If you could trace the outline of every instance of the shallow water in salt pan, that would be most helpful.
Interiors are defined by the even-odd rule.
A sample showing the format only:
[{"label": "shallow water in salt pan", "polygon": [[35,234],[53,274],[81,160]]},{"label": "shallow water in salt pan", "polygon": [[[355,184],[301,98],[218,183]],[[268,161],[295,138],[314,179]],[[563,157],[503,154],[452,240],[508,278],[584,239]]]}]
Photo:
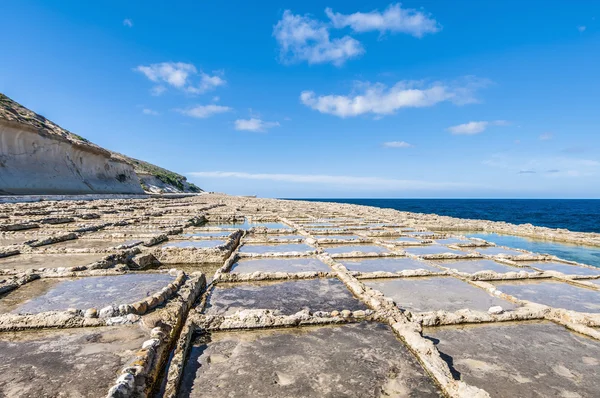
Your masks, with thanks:
[{"label": "shallow water in salt pan", "polygon": [[490,233],[469,233],[464,236],[479,238],[500,245],[526,250],[533,252],[554,255],[560,258],[585,264],[600,267],[600,248],[588,246],[580,246],[556,242],[530,239],[528,238]]},{"label": "shallow water in salt pan", "polygon": [[324,263],[316,258],[304,257],[302,258],[294,258],[274,259],[270,258],[262,259],[243,259],[235,263],[232,267],[231,272],[236,273],[269,272],[288,272],[292,273],[312,271],[325,272],[331,271],[329,267]]},{"label": "shallow water in salt pan", "polygon": [[36,313],[54,310],[65,310],[69,308],[83,309],[92,308],[100,309],[109,305],[130,304],[156,293],[176,279],[168,274],[137,273],[124,275],[110,276],[88,277],[76,279],[63,279],[45,278],[32,281],[0,297],[0,313],[8,312],[19,313]]}]

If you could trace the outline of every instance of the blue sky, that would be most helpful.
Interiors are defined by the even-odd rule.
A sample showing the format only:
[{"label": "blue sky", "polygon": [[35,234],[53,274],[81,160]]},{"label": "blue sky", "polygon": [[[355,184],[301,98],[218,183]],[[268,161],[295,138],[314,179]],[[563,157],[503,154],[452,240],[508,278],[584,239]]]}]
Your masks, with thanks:
[{"label": "blue sky", "polygon": [[401,3],[348,1],[174,2],[152,1],[19,1],[3,3],[0,15],[1,34],[0,91],[76,133],[104,147],[180,172],[206,190],[274,197],[535,197],[542,198],[600,197],[600,1],[405,1]]}]

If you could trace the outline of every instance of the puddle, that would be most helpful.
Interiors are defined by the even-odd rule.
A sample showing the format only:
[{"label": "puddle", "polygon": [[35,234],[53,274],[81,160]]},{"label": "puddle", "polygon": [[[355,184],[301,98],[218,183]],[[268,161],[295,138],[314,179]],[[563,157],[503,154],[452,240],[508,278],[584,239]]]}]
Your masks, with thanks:
[{"label": "puddle", "polygon": [[459,272],[474,273],[482,271],[493,271],[498,273],[517,272],[525,271],[534,273],[536,271],[528,268],[515,267],[499,263],[495,261],[486,259],[477,259],[475,260],[458,260],[460,261],[452,260],[435,260],[436,263],[444,267],[458,270]]},{"label": "puddle", "polygon": [[[200,336],[193,344],[188,361],[184,369],[180,397],[229,397],[238,396],[261,397],[373,397],[387,396],[404,397],[442,397],[436,386],[426,374],[414,357],[396,337],[388,326],[372,323],[362,323],[340,326],[261,331],[214,333],[209,336]],[[243,385],[243,394],[239,389]]]},{"label": "puddle", "polygon": [[434,341],[455,375],[470,384],[484,389],[493,397],[507,398],[518,397],[596,397],[600,388],[600,342],[571,332],[561,326],[549,322],[545,323],[495,324],[461,327],[462,326],[426,329],[423,334]]},{"label": "puddle", "polygon": [[279,310],[281,314],[288,315],[293,314],[304,309],[308,309],[312,311],[330,311],[347,309],[352,311],[368,309],[367,307],[354,297],[339,279],[324,279],[302,280],[295,281],[229,284],[220,284],[214,288],[207,302],[206,313],[210,315],[230,315],[239,310],[250,309],[266,309]]},{"label": "puddle", "polygon": [[316,258],[308,258],[303,258],[269,259],[243,259],[235,263],[232,268],[231,273],[269,272],[289,272],[294,273],[310,271],[314,271],[327,272],[331,271],[327,265]]},{"label": "puddle", "polygon": [[17,313],[36,313],[54,310],[65,310],[69,308],[83,309],[92,308],[100,309],[109,305],[131,304],[157,292],[164,287],[173,282],[175,278],[166,274],[138,273],[114,276],[87,277],[76,279],[66,279],[44,278],[30,282],[0,297],[0,313],[12,312]]},{"label": "puddle", "polygon": [[324,250],[328,253],[333,254],[341,254],[354,252],[371,253],[389,253],[389,250],[385,247],[373,245],[341,245],[337,246],[322,246]]},{"label": "puddle", "polygon": [[105,394],[114,383],[121,369],[133,358],[135,353],[148,337],[138,326],[122,326],[73,329],[0,333],[0,351],[2,358],[0,365],[0,397],[94,397]]},{"label": "puddle", "polygon": [[600,276],[600,269],[595,269],[577,266],[558,262],[527,262],[523,264],[543,270],[554,271],[561,272],[567,275],[587,275],[593,276],[595,275]]},{"label": "puddle", "polygon": [[272,253],[303,252],[308,252],[317,250],[315,248],[306,244],[300,243],[294,244],[244,244],[240,247],[239,252],[242,253],[255,253],[259,254]]},{"label": "puddle", "polygon": [[600,313],[600,291],[579,287],[567,283],[547,280],[549,281],[522,281],[500,282],[494,282],[494,285],[501,291],[518,298],[558,308],[582,312]]},{"label": "puddle", "polygon": [[200,240],[196,241],[169,241],[160,247],[166,248],[170,247],[185,248],[215,248],[226,244],[226,240]]},{"label": "puddle", "polygon": [[349,271],[372,272],[382,271],[387,272],[397,272],[407,270],[413,270],[422,269],[434,272],[440,272],[441,270],[431,266],[422,261],[410,258],[402,257],[397,258],[391,257],[385,258],[352,259],[345,259],[341,261]]},{"label": "puddle", "polygon": [[0,269],[12,269],[23,270],[33,268],[53,268],[79,266],[87,265],[103,259],[108,254],[21,254],[4,258],[0,258]]},{"label": "puddle", "polygon": [[499,305],[505,310],[515,308],[515,305],[507,301],[491,296],[483,290],[455,278],[449,277],[420,277],[418,278],[408,278],[364,281],[367,286],[380,291],[386,296],[392,298],[401,309],[416,312],[423,312],[441,310],[453,312],[462,309],[469,309],[487,312],[490,307]]},{"label": "puddle", "polygon": [[464,236],[478,238],[501,245],[526,250],[533,252],[553,255],[563,259],[577,262],[598,267],[600,267],[600,248],[587,246],[579,246],[549,241],[535,240],[526,238],[507,235],[480,233],[469,233]]},{"label": "puddle", "polygon": [[461,251],[451,249],[445,246],[439,245],[428,245],[430,246],[407,247],[402,249],[408,253],[419,256],[425,255],[444,254],[448,254],[465,255],[468,253]]}]

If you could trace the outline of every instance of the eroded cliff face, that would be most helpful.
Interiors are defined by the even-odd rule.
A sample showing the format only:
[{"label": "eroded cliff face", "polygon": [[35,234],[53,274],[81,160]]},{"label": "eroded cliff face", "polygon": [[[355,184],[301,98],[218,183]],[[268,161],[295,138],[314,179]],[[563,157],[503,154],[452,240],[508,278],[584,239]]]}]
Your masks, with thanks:
[{"label": "eroded cliff face", "polygon": [[184,176],[150,163],[107,150],[90,142],[84,138],[67,130],[0,93],[0,195],[69,195],[92,194],[133,194],[156,193],[199,193],[203,190],[188,181]]},{"label": "eroded cliff face", "polygon": [[100,193],[143,194],[144,192],[132,165],[114,158],[109,151],[83,141],[79,142],[59,134],[53,134],[38,126],[0,117],[0,194],[85,194]]}]

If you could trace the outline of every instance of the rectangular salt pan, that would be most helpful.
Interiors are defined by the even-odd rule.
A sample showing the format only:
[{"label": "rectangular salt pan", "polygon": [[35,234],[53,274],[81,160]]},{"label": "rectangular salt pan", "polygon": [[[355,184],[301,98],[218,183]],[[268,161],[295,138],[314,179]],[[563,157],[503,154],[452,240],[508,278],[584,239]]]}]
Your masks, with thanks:
[{"label": "rectangular salt pan", "polygon": [[442,397],[437,388],[412,355],[394,335],[390,328],[380,324],[363,323],[342,326],[262,331],[213,333],[209,340],[201,337],[192,347],[189,359],[184,369],[180,397],[207,397],[222,398],[234,396],[263,397],[343,397],[364,398],[386,396]]},{"label": "rectangular salt pan", "polygon": [[376,281],[372,280],[364,282],[367,286],[377,290],[395,301],[399,308],[415,312],[423,312],[443,310],[452,312],[463,309],[468,309],[486,312],[493,306],[500,306],[504,309],[512,309],[516,306],[509,302],[490,295],[484,290],[452,277],[421,277],[415,278],[389,279]]},{"label": "rectangular salt pan", "polygon": [[501,324],[490,324],[478,326],[460,326],[426,329],[423,334],[435,342],[442,355],[448,362],[455,376],[470,384],[484,389],[493,397],[503,398],[524,397],[597,397],[600,390],[600,342],[571,332],[558,324],[545,323]]}]

